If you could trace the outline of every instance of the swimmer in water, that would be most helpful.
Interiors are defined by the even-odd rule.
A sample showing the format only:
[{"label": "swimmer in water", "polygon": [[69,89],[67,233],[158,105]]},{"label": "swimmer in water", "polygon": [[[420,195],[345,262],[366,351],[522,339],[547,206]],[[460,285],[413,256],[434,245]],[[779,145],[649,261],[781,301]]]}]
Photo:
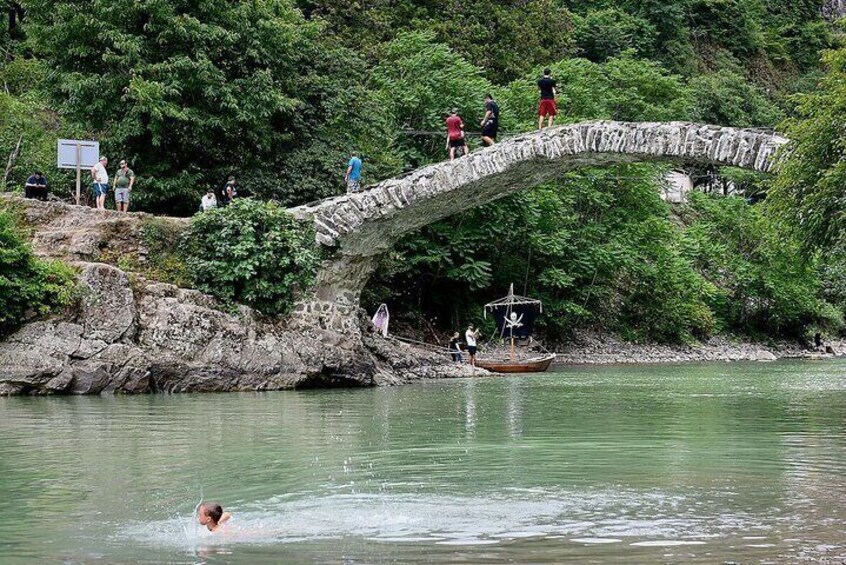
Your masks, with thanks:
[{"label": "swimmer in water", "polygon": [[231,512],[224,512],[220,504],[208,502],[200,505],[198,509],[198,520],[201,525],[205,526],[209,531],[213,532],[217,531],[223,524],[231,518]]}]

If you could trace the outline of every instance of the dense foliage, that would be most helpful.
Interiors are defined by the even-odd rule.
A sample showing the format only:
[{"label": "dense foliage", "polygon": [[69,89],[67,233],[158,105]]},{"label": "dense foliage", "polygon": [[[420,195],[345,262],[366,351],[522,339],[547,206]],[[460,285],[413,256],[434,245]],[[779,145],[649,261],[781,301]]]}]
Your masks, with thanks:
[{"label": "dense foliage", "polygon": [[797,116],[789,122],[787,132],[794,143],[774,187],[773,196],[778,210],[789,225],[796,226],[801,234],[809,252],[815,249],[836,250],[846,234],[846,219],[843,214],[846,197],[846,119],[846,49],[827,53],[825,60],[828,72],[814,91],[798,96]]},{"label": "dense foliage", "polygon": [[[443,119],[450,107],[458,107],[470,131],[477,133],[484,93],[492,93],[501,106],[501,137],[536,127],[536,77],[548,65],[559,82],[559,122],[591,119],[692,120],[736,126],[775,127],[787,117],[798,148],[776,182],[771,205],[747,207],[741,198],[695,198],[686,208],[670,207],[658,198],[662,168],[642,165],[579,171],[561,180],[443,221],[409,237],[390,255],[365,295],[368,306],[388,300],[396,319],[443,330],[481,314],[480,305],[505,291],[511,281],[546,300],[545,329],[551,337],[565,337],[586,328],[608,329],[635,339],[684,341],[724,330],[796,334],[815,324],[836,328],[846,296],[836,277],[846,263],[835,253],[820,263],[819,246],[843,250],[839,162],[844,118],[843,53],[829,54],[820,92],[792,97],[816,87],[821,50],[838,46],[837,33],[820,16],[821,0],[466,0],[372,0],[365,3],[328,0],[253,0],[246,2],[167,0],[84,0],[69,2],[24,0],[16,27],[0,34],[4,61],[0,67],[0,151],[5,159],[23,139],[6,185],[19,188],[33,167],[47,170],[55,193],[69,194],[70,175],[52,173],[56,137],[94,137],[109,157],[126,158],[138,176],[133,203],[150,212],[194,213],[201,194],[236,174],[243,193],[279,203],[279,207],[248,203],[202,215],[195,225],[188,264],[166,252],[148,265],[158,276],[198,286],[228,301],[245,302],[269,314],[283,311],[292,291],[307,285],[315,259],[306,249],[306,236],[280,208],[343,192],[344,166],[352,151],[364,156],[364,184],[444,158]],[[770,180],[738,171],[688,168],[706,191],[766,193]],[[172,247],[175,235],[151,223],[145,231],[153,246]],[[801,257],[796,234],[773,221],[771,210],[806,243]],[[280,221],[277,234],[267,222]]]},{"label": "dense foliage", "polygon": [[72,295],[74,276],[73,270],[59,263],[38,260],[33,255],[17,225],[17,219],[14,214],[0,209],[0,337],[6,334],[24,321],[38,315],[43,315],[68,303]]},{"label": "dense foliage", "polygon": [[365,72],[360,58],[321,36],[320,24],[305,21],[299,11],[283,0],[240,2],[137,2],[133,0],[98,2],[26,1],[28,45],[52,72],[45,86],[54,106],[101,141],[104,154],[128,159],[139,176],[137,202],[150,210],[169,213],[193,211],[206,187],[222,184],[228,175],[242,173],[243,184],[255,193],[289,202],[324,196],[340,185],[336,172],[343,152],[356,148],[365,149],[375,157],[387,149],[384,140],[390,137],[385,123],[373,119],[379,108],[375,94],[364,89],[358,77]]},{"label": "dense foliage", "polygon": [[313,244],[314,234],[313,228],[295,220],[287,211],[273,203],[265,203],[250,199],[240,199],[230,206],[205,212],[195,218],[184,238],[183,254],[193,285],[203,291],[216,296],[228,304],[241,303],[250,306],[267,315],[276,315],[288,312],[293,305],[298,292],[308,288],[313,282],[319,258]]}]

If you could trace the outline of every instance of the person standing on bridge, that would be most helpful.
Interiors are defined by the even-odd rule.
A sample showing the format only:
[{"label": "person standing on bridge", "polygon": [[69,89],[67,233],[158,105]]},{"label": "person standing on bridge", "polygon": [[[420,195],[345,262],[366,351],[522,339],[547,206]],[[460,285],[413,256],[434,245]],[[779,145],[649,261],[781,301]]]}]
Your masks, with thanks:
[{"label": "person standing on bridge", "polygon": [[458,108],[453,108],[450,115],[446,120],[447,136],[447,141],[446,148],[448,148],[450,160],[455,159],[457,149],[463,151],[463,155],[467,155],[467,147],[465,138],[464,125],[463,121],[458,114]]},{"label": "person standing on bridge", "polygon": [[538,80],[537,84],[540,91],[540,98],[538,112],[538,129],[542,129],[544,118],[548,118],[548,127],[552,127],[553,119],[557,114],[557,110],[555,98],[556,94],[556,82],[551,76],[551,70],[545,67],[543,76]]},{"label": "person standing on bridge", "polygon": [[480,124],[482,128],[482,141],[485,146],[490,146],[495,144],[498,132],[498,123],[500,110],[498,105],[495,101],[490,93],[485,95],[485,115]]},{"label": "person standing on bridge", "polygon": [[356,193],[361,190],[362,160],[359,156],[354,153],[349,160],[345,176],[345,181],[347,185],[347,193]]}]

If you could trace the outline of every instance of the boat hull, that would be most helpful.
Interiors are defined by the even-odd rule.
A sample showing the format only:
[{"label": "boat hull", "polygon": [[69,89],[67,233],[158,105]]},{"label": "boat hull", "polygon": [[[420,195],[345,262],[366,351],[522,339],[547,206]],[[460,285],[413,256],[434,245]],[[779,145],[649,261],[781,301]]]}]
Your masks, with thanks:
[{"label": "boat hull", "polygon": [[485,369],[492,372],[501,373],[532,373],[545,372],[549,367],[555,356],[551,355],[543,358],[524,361],[500,361],[480,359],[476,359],[475,364],[477,367]]}]

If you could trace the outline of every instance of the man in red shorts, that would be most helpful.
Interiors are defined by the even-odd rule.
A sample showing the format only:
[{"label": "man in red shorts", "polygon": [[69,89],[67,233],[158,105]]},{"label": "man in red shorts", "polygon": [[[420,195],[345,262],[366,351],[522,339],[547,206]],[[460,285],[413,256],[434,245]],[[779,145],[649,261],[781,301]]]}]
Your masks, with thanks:
[{"label": "man in red shorts", "polygon": [[453,108],[450,115],[446,120],[447,136],[447,144],[446,146],[449,151],[450,160],[455,159],[456,149],[464,152],[458,156],[467,155],[467,148],[465,139],[464,124],[458,113],[458,108]]},{"label": "man in red shorts", "polygon": [[540,99],[538,111],[538,129],[542,129],[544,117],[548,117],[548,126],[552,126],[553,120],[557,113],[555,98],[556,94],[556,81],[550,76],[552,71],[548,68],[544,68],[544,76],[540,78],[537,83],[540,91]]}]

